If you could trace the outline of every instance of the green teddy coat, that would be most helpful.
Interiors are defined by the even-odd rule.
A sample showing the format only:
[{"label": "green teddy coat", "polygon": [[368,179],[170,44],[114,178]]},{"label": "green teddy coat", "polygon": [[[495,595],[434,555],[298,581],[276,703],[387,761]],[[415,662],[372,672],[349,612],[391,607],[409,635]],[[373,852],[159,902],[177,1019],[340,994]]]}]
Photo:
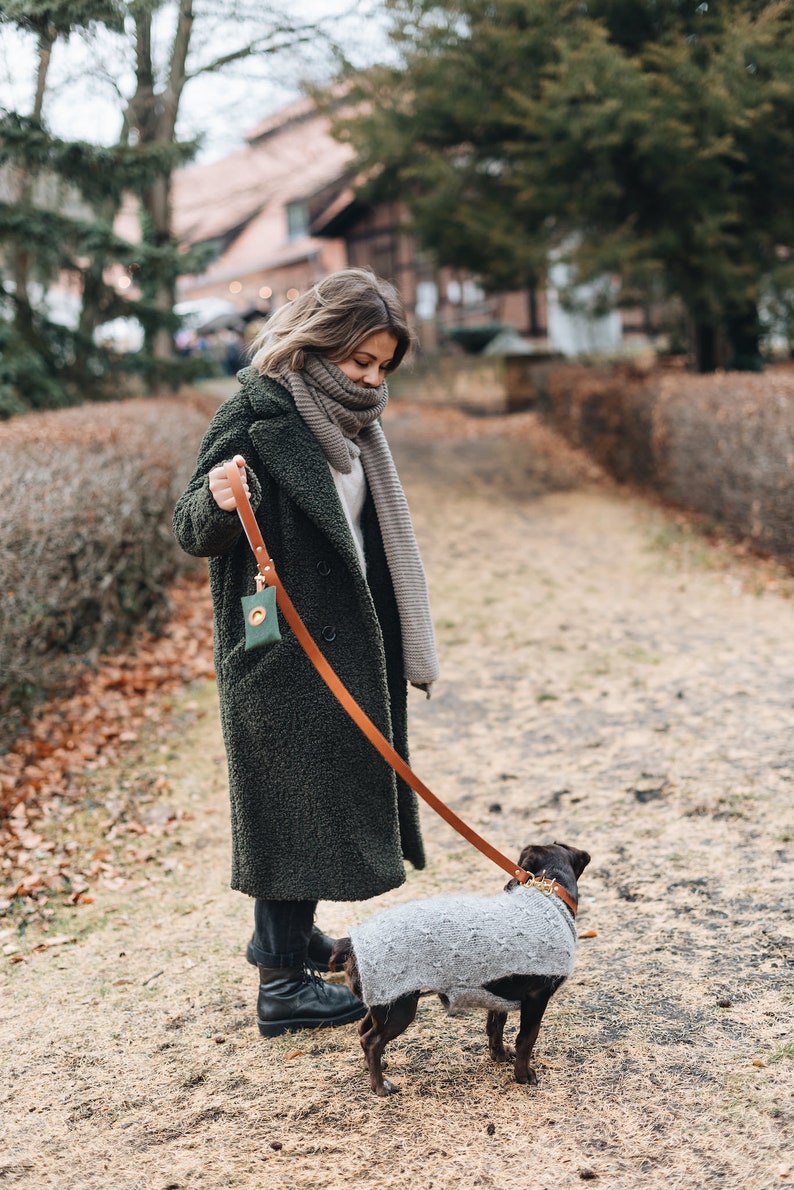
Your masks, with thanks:
[{"label": "green teddy coat", "polygon": [[241,389],[218,410],[201,445],[195,474],[174,510],[174,533],[185,552],[208,558],[214,614],[216,672],[229,775],[232,835],[232,887],[258,898],[292,900],[356,900],[370,898],[405,881],[404,857],[419,869],[425,865],[416,798],[370,744],[327,689],[281,615],[281,642],[246,652],[241,597],[255,590],[256,565],[236,512],[221,511],[209,491],[208,471],[239,453],[246,459],[252,503],[279,576],[314,640],[349,690],[399,753],[407,759],[407,704],[398,613],[373,502],[368,496],[362,518],[368,574],[363,575],[325,456],[283,386],[249,368],[240,373]]}]

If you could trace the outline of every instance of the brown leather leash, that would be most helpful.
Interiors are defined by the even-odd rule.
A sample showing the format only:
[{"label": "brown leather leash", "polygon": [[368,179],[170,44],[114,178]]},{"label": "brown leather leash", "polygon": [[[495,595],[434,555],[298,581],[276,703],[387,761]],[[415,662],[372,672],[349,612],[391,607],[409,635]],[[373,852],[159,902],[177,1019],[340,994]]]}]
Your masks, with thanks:
[{"label": "brown leather leash", "polygon": [[557,895],[576,916],[577,903],[557,881],[527,872],[500,852],[485,840],[431,791],[397,752],[355,700],[316,645],[278,577],[239,475],[238,466],[233,462],[227,462],[225,470],[237,503],[237,511],[256,560],[259,573],[267,584],[275,588],[278,606],[317,672],[351,718],[395,772],[454,829],[484,855],[524,886],[535,888],[547,895]]}]

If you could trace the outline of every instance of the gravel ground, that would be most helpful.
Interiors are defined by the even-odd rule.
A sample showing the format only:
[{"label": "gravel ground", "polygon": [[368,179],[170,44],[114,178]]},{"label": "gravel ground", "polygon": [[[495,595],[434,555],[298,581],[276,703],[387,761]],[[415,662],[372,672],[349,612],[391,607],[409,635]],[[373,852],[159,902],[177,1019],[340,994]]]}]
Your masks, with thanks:
[{"label": "gravel ground", "polygon": [[[608,1188],[762,1188],[792,1183],[792,987],[794,578],[731,547],[707,542],[685,520],[612,484],[529,413],[485,418],[396,403],[385,422],[412,507],[429,577],[443,674],[431,701],[412,691],[412,760],[425,781],[495,845],[515,857],[526,842],[559,839],[592,852],[581,885],[580,941],[575,974],[549,1005],[536,1050],[538,1088],[520,1087],[487,1057],[481,1013],[448,1018],[433,999],[422,1000],[416,1024],[389,1049],[390,1073],[401,1093],[380,1101],[367,1088],[354,1027],[263,1041],[252,1024],[256,976],[242,958],[251,908],[227,888],[228,840],[223,763],[213,685],[198,683],[163,712],[167,742],[133,761],[165,774],[161,796],[141,795],[137,818],[153,835],[145,865],[115,854],[116,875],[54,926],[75,940],[4,964],[0,1036],[3,1054],[1,1185],[72,1190],[241,1186],[442,1188],[571,1187],[589,1180]],[[379,904],[450,890],[497,891],[505,877],[427,811],[423,818],[431,863]],[[321,905],[320,924],[337,932],[372,912],[373,904]],[[94,799],[123,778],[113,770],[94,776]],[[98,829],[87,810],[79,829]]]}]

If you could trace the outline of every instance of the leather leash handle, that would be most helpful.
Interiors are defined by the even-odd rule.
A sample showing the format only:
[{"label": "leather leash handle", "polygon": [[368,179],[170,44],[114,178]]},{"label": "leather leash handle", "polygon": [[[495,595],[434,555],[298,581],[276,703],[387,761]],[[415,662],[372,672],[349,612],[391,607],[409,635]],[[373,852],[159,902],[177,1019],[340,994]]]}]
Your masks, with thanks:
[{"label": "leather leash handle", "polygon": [[224,467],[237,503],[237,511],[256,559],[259,572],[276,591],[277,604],[305,652],[320,676],[351,718],[395,772],[454,829],[484,855],[521,884],[530,885],[549,895],[554,894],[561,898],[575,916],[577,908],[576,901],[556,881],[544,879],[527,872],[491,845],[434,794],[406,763],[355,700],[316,645],[278,577],[234,462],[227,462]]}]

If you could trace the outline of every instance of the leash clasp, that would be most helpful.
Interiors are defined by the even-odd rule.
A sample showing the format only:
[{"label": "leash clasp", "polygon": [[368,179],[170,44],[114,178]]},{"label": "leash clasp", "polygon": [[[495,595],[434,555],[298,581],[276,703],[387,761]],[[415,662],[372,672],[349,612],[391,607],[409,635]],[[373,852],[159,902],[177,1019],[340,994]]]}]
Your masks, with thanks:
[{"label": "leash clasp", "polygon": [[531,887],[537,889],[546,896],[550,896],[555,892],[556,881],[551,878],[546,878],[545,875],[537,876],[530,873],[530,878],[526,883],[525,887]]}]

